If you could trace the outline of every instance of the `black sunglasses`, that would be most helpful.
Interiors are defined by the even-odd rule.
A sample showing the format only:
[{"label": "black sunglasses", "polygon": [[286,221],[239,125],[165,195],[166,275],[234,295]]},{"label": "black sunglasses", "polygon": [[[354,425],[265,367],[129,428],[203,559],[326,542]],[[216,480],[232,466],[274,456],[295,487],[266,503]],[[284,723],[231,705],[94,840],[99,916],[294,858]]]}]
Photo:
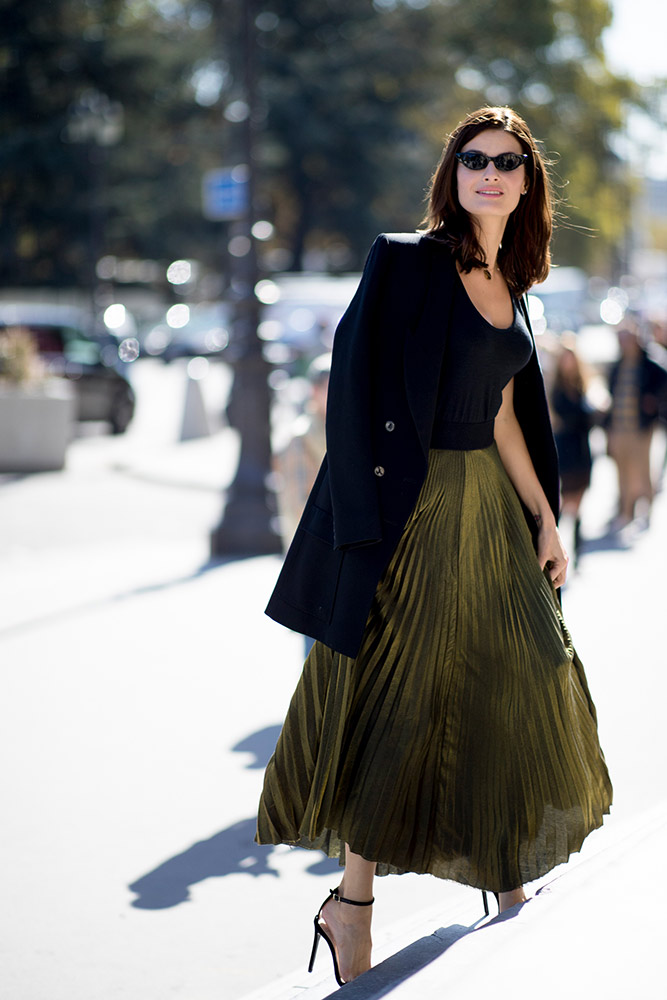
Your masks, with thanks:
[{"label": "black sunglasses", "polygon": [[471,170],[477,171],[485,169],[489,162],[493,162],[496,168],[502,172],[509,172],[518,168],[527,159],[528,154],[524,153],[520,154],[513,152],[502,153],[495,156],[490,156],[478,151],[456,152],[456,158],[467,168]]}]

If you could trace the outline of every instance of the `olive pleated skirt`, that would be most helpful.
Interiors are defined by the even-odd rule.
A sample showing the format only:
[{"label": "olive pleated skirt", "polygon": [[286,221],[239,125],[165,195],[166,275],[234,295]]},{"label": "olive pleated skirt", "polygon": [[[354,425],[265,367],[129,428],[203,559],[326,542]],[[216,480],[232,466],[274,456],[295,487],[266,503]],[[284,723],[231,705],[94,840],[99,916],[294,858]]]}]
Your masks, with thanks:
[{"label": "olive pleated skirt", "polygon": [[418,872],[500,892],[532,881],[568,858],[609,811],[612,789],[598,739],[595,708],[548,575],[541,571],[518,499],[494,446],[474,451],[432,450],[427,478],[394,556],[377,589],[359,655],[352,660],[317,642],[307,659],[274,754],[267,767],[258,818],[257,842],[293,844],[322,850],[344,862],[344,846],[378,864],[378,874]]}]

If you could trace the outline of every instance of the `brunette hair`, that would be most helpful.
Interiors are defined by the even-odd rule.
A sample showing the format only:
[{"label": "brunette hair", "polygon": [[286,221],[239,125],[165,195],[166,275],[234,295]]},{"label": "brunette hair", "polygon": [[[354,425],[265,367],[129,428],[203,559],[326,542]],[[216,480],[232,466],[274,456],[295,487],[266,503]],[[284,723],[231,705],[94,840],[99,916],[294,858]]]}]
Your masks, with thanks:
[{"label": "brunette hair", "polygon": [[552,233],[554,208],[553,190],[547,172],[547,166],[526,123],[518,114],[508,107],[484,107],[468,115],[451,133],[430,183],[428,211],[422,223],[427,234],[440,239],[447,244],[464,273],[486,265],[473,220],[459,203],[456,178],[457,166],[456,154],[479,133],[489,129],[500,129],[514,136],[528,155],[525,165],[528,190],[508,219],[498,257],[498,264],[507,282],[516,294],[524,294],[533,284],[545,280],[549,272],[551,258],[549,245]]}]

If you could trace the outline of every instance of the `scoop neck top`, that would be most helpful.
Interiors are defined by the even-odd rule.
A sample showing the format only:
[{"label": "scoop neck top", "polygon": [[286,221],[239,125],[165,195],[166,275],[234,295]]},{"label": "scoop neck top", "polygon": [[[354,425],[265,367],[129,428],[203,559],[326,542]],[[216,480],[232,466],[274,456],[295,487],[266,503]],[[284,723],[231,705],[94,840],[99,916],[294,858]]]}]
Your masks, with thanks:
[{"label": "scoop neck top", "polygon": [[455,284],[451,321],[443,358],[431,447],[461,449],[486,447],[493,442],[493,422],[502,404],[502,391],[512,377],[528,363],[534,348],[531,334],[512,292],[513,322],[506,328],[496,327],[483,317],[474,305],[461,280]]}]

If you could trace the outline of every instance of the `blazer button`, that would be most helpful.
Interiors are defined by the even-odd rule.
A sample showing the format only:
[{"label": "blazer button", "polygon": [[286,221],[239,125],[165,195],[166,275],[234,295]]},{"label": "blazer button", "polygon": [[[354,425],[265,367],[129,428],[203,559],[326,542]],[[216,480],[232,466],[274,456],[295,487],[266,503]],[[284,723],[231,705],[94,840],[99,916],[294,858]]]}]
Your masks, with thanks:
[{"label": "blazer button", "polygon": [[384,468],[381,466],[376,466],[374,470],[374,474],[378,477],[380,477],[384,476],[385,472]]},{"label": "blazer button", "polygon": [[385,428],[388,432],[392,432],[395,428],[395,424],[393,421],[389,420],[385,422]]}]

